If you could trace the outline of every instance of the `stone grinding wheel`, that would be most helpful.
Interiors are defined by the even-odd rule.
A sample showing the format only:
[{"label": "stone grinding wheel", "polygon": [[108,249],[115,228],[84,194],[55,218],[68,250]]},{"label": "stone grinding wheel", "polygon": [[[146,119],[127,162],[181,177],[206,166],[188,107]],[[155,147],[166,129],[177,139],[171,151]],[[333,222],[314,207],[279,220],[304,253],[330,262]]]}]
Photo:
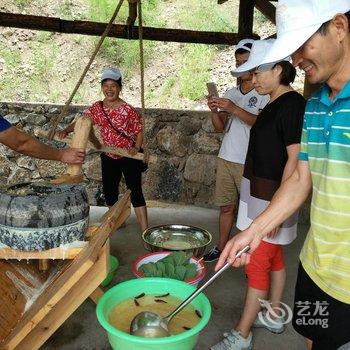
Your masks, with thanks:
[{"label": "stone grinding wheel", "polygon": [[88,196],[86,191],[82,185],[54,185],[47,183],[36,182],[38,183],[23,183],[9,186],[0,190],[0,243],[7,245],[11,248],[26,251],[39,251],[54,248],[78,240],[84,240],[85,233],[88,226],[89,211]]}]

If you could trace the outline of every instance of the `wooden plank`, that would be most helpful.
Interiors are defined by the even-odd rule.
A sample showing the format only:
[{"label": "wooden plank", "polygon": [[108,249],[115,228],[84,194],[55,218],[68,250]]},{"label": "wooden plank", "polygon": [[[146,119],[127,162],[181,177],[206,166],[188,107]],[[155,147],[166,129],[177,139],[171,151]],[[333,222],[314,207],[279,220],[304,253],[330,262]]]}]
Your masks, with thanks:
[{"label": "wooden plank", "polygon": [[255,7],[268,19],[273,23],[276,24],[276,19],[275,21],[276,13],[276,7],[273,5],[267,0],[255,0]]},{"label": "wooden plank", "polygon": [[43,251],[21,251],[9,248],[0,248],[0,259],[11,259],[21,260],[44,259],[73,259],[78,256],[78,255],[84,248],[84,247],[88,245],[88,242],[82,242],[82,246],[74,248],[55,248]]},{"label": "wooden plank", "polygon": [[252,35],[253,29],[254,6],[254,0],[240,0],[239,6],[238,33],[239,37],[242,38]]},{"label": "wooden plank", "polygon": [[[56,32],[71,34],[79,34],[97,36],[101,36],[106,27],[107,23],[100,23],[88,21],[73,21],[63,20],[59,18],[18,14],[0,12],[0,26],[9,27]],[[156,41],[173,42],[194,43],[219,45],[236,45],[239,41],[237,33],[220,32],[198,31],[165,28],[143,27],[143,39]],[[134,40],[138,40],[138,27],[134,26],[130,27],[126,25],[114,24],[109,32],[108,37],[120,38]]]},{"label": "wooden plank", "polygon": [[127,219],[129,217],[131,213],[131,209],[132,208],[129,207],[125,208],[119,216],[117,221],[116,224],[117,228],[119,228]]},{"label": "wooden plank", "polygon": [[35,350],[40,348],[44,343],[85,300],[92,294],[104,279],[108,271],[107,265],[109,253],[108,245],[106,243],[101,249],[95,262],[87,272],[79,279],[61,299],[47,314],[39,323],[35,324],[31,332],[13,349],[16,350]]},{"label": "wooden plank", "polygon": [[99,233],[92,237],[90,243],[72,262],[67,268],[50,286],[44,293],[40,295],[33,306],[27,312],[8,338],[5,344],[11,349],[16,347],[24,337],[25,337],[32,331],[33,327],[41,321],[69,291],[76,282],[82,278],[87,271],[97,262],[100,250],[105,244],[109,236],[120,224],[119,217],[126,207],[130,207],[130,190],[128,190],[120,200],[113,206],[109,210],[104,216],[104,220],[99,229]]},{"label": "wooden plank", "polygon": [[97,233],[98,233],[99,226],[102,224],[98,223],[95,223],[94,225],[90,225],[88,228],[87,233],[86,231],[86,236],[87,238],[91,237]]},{"label": "wooden plank", "polygon": [[[127,190],[121,199],[115,204],[103,215],[102,219],[102,223],[99,229],[99,233],[93,236],[91,240],[92,244],[89,245],[89,248],[93,251],[89,253],[90,255],[90,259],[94,260],[96,252],[96,248],[101,248],[104,244],[108,238],[110,234],[116,230],[124,222],[126,218],[120,218],[121,214],[123,214],[126,208],[130,208],[130,190]],[[127,212],[129,215],[130,211]]]}]

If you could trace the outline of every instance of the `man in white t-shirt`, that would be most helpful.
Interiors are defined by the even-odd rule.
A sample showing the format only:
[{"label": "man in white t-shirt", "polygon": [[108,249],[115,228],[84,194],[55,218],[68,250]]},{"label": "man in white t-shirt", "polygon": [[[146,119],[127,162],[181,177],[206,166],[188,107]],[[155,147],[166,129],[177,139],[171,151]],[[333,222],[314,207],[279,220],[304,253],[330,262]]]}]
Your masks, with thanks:
[{"label": "man in white t-shirt", "polygon": [[[247,73],[241,77],[239,85],[230,89],[225,93],[224,98],[209,96],[208,101],[208,105],[212,113],[212,122],[216,131],[223,132],[224,134],[217,161],[216,189],[215,194],[215,203],[220,207],[219,226],[219,232],[220,236],[218,245],[214,246],[204,257],[204,261],[210,262],[218,259],[229,238],[234,221],[235,211],[237,207],[241,180],[248,146],[250,130],[251,126],[255,123],[256,117],[259,113],[269,101],[268,95],[260,95],[253,89],[251,73]],[[237,44],[235,52],[236,67],[238,67],[247,61],[249,57],[253,39],[243,39]]]}]

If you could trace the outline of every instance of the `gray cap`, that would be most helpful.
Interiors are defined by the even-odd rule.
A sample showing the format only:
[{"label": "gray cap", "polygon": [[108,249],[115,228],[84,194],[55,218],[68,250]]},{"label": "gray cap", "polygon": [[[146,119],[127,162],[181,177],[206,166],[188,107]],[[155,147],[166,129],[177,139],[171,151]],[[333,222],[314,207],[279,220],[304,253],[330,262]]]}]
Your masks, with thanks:
[{"label": "gray cap", "polygon": [[117,68],[107,68],[103,70],[101,77],[101,82],[107,79],[112,79],[110,80],[118,81],[122,76],[120,70]]},{"label": "gray cap", "polygon": [[241,39],[237,44],[235,48],[235,52],[240,49],[243,49],[249,52],[251,52],[251,48],[254,42],[254,39]]}]

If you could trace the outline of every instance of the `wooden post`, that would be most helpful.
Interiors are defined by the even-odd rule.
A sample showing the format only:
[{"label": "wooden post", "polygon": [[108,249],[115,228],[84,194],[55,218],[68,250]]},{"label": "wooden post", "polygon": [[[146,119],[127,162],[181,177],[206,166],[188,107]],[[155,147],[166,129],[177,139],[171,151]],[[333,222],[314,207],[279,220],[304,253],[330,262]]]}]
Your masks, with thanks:
[{"label": "wooden post", "polygon": [[[91,128],[91,120],[88,118],[87,118],[82,117],[78,118],[75,124],[74,133],[72,141],[70,146],[73,148],[81,148],[85,149],[87,145],[88,140]],[[82,174],[81,168],[82,166],[78,164],[79,165],[68,165],[67,168],[67,173],[71,176],[78,176]]]},{"label": "wooden post", "polygon": [[239,15],[238,34],[240,39],[244,38],[248,36],[252,35],[253,29],[254,4],[254,0],[240,0],[239,7]]},{"label": "wooden post", "polygon": [[276,14],[276,7],[273,5],[267,0],[255,0],[255,7],[268,19],[273,23],[276,24],[276,18],[275,20]]},{"label": "wooden post", "polygon": [[126,23],[129,26],[133,26],[137,17],[137,1],[139,0],[128,0],[129,10],[129,14]]},{"label": "wooden post", "polygon": [[[81,117],[76,120],[75,125],[74,132],[70,147],[75,148],[79,148],[86,149],[91,129],[92,123],[90,119],[85,117]],[[83,167],[81,164],[69,165],[68,164],[66,173],[55,179],[50,182],[54,184],[73,183],[79,183],[83,181],[83,177],[81,168]]]}]

